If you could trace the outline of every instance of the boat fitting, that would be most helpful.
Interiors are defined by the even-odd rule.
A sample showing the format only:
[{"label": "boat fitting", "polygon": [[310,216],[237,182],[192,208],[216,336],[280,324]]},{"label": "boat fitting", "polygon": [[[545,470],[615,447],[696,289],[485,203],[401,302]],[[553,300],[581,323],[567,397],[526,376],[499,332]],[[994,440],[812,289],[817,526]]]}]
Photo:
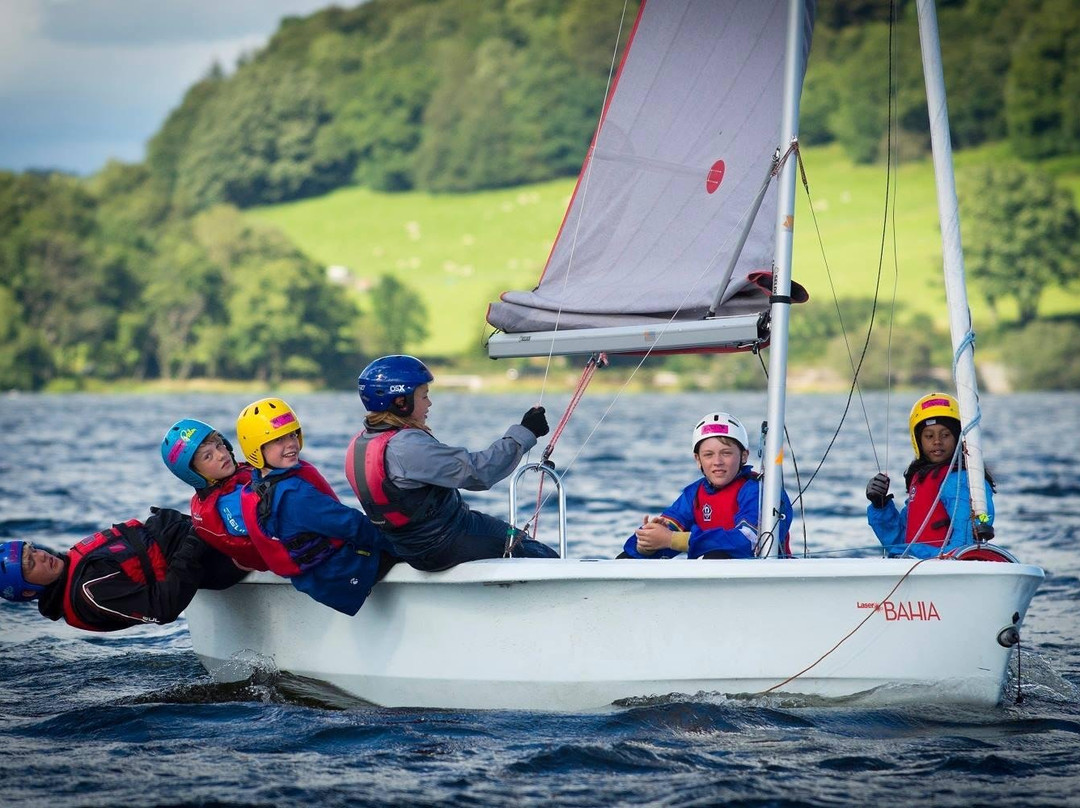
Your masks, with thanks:
[{"label": "boat fitting", "polygon": [[1005,648],[1011,648],[1018,644],[1020,640],[1020,636],[1018,628],[1014,624],[1004,628],[998,633],[997,638],[998,644]]}]

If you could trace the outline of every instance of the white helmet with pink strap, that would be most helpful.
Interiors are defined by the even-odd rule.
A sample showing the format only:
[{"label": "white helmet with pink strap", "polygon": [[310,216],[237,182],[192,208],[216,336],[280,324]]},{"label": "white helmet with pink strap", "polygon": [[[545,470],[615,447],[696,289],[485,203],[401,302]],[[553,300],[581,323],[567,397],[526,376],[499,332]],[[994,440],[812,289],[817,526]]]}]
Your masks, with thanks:
[{"label": "white helmet with pink strap", "polygon": [[744,450],[748,451],[748,436],[746,430],[738,419],[725,412],[714,412],[705,416],[694,428],[692,444],[692,451],[696,453],[698,445],[702,440],[711,437],[723,437],[730,438],[738,442]]}]

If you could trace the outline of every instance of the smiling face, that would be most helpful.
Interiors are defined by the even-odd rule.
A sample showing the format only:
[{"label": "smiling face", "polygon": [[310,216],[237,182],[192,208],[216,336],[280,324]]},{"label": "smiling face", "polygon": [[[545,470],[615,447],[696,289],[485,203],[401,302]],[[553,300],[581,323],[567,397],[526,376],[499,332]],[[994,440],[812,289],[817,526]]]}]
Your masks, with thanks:
[{"label": "smiling face", "polygon": [[733,481],[748,458],[748,452],[741,447],[737,441],[724,437],[709,437],[699,442],[695,452],[695,457],[700,469],[710,484],[715,488],[719,488]]},{"label": "smiling face", "polygon": [[300,430],[295,430],[267,443],[262,445],[261,449],[266,466],[272,468],[290,468],[299,464],[300,442]]},{"label": "smiling face", "polygon": [[220,434],[214,432],[203,441],[195,452],[191,462],[191,469],[210,482],[214,482],[225,479],[236,471],[236,463]]},{"label": "smiling face", "polygon": [[63,560],[56,556],[27,542],[23,547],[22,562],[22,570],[23,578],[26,583],[43,586],[50,584],[57,580],[63,572]]},{"label": "smiling face", "polygon": [[956,438],[953,431],[943,424],[928,424],[923,428],[919,437],[919,443],[924,457],[932,463],[941,463],[951,459],[956,449]]}]

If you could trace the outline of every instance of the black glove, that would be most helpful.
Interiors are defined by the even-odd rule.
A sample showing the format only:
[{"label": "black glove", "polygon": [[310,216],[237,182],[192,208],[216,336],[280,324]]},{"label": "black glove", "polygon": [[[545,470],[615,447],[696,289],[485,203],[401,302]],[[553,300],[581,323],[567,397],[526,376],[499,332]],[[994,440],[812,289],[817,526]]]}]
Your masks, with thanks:
[{"label": "black glove", "polygon": [[884,508],[887,502],[893,499],[893,495],[888,493],[890,482],[889,477],[883,473],[877,473],[868,483],[866,489],[866,494],[867,498],[875,508]]},{"label": "black glove", "polygon": [[538,438],[548,434],[549,430],[549,426],[545,416],[545,407],[533,407],[526,412],[521,421],[521,425],[528,429]]}]

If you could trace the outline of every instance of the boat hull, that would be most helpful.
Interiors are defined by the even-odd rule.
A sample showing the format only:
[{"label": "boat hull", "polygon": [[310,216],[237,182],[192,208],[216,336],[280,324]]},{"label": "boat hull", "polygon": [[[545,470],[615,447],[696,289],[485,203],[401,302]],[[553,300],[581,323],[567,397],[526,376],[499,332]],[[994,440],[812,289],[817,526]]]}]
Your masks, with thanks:
[{"label": "boat hull", "polygon": [[499,559],[466,563],[442,573],[422,573],[400,564],[377,586],[357,616],[349,618],[319,604],[270,574],[258,574],[225,591],[200,591],[186,612],[195,652],[212,675],[223,681],[247,678],[255,664],[326,682],[368,702],[385,706],[576,711],[601,708],[621,699],[683,693],[761,694],[766,692],[837,698],[872,691],[903,699],[930,685],[935,698],[992,705],[1000,700],[1011,651],[997,641],[1002,629],[1020,624],[1044,573],[1038,568],[1020,564],[952,560],[840,559],[639,562],[619,560]]}]

